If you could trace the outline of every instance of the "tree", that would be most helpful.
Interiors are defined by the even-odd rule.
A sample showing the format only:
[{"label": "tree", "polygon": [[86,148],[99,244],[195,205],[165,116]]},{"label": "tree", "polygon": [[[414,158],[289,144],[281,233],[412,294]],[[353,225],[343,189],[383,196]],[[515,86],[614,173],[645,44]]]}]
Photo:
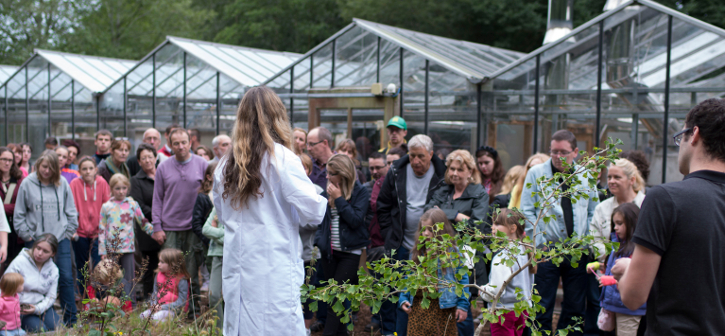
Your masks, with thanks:
[{"label": "tree", "polygon": [[66,36],[61,47],[64,51],[101,56],[130,59],[140,59],[165,40],[167,35],[190,38],[199,38],[201,34],[199,30],[203,23],[214,16],[213,12],[206,10],[201,10],[192,6],[191,0],[98,0],[78,11],[79,26],[72,35]]},{"label": "tree", "polygon": [[[484,318],[476,330],[476,336],[481,335],[487,323],[497,323],[500,316],[510,310],[496,307],[506,287],[516,275],[540,263],[550,261],[557,266],[566,258],[571,261],[573,268],[589,252],[587,248],[595,241],[592,235],[570,237],[563,242],[547,243],[548,249],[539,249],[534,242],[536,235],[519,240],[509,240],[501,231],[496,235],[486,235],[474,228],[467,227],[463,222],[458,224],[458,236],[437,235],[432,239],[421,239],[421,244],[429,253],[425,256],[419,256],[418,260],[396,261],[389,258],[366,264],[367,268],[382,276],[378,278],[368,275],[362,268],[359,272],[359,285],[341,284],[329,279],[325,286],[318,289],[308,285],[302,285],[303,297],[324,301],[331,305],[334,311],[341,315],[344,324],[349,321],[349,310],[357,310],[362,302],[373,308],[373,314],[377,313],[385,300],[398,301],[397,294],[407,291],[419,291],[423,296],[421,308],[428,309],[431,298],[440,298],[439,288],[453,288],[459,297],[466,287],[474,287],[483,293],[488,293],[493,299],[489,307],[482,309]],[[615,160],[620,150],[616,149],[610,138],[603,149],[595,149],[596,155],[587,158],[585,150],[580,153],[583,158],[580,165],[575,166],[564,163],[565,170],[573,173],[557,173],[551,178],[541,177],[536,182],[541,191],[537,193],[541,201],[535,221],[525,223],[534,227],[532,232],[537,232],[537,227],[555,220],[555,215],[549,213],[550,207],[564,197],[571,199],[572,203],[588,200],[590,191],[596,190],[596,183],[604,162]],[[438,276],[438,269],[456,270],[456,278],[460,281],[468,269],[463,266],[464,260],[461,256],[464,252],[477,263],[478,257],[464,247],[468,246],[480,253],[486,253],[484,241],[490,241],[489,247],[491,251],[505,250],[502,263],[509,267],[519,262],[515,256],[524,254],[528,255],[528,262],[518,267],[499,288],[492,289],[474,284],[463,284],[452,282]],[[523,293],[518,288],[516,294],[520,302],[516,303],[513,310],[518,315],[527,310],[529,318],[526,323],[532,330],[533,335],[542,335],[537,329],[536,314],[544,308],[538,304],[539,298],[534,288],[530,294],[532,305],[525,301]],[[557,330],[559,335],[565,335],[572,330],[581,330],[577,324],[564,330]],[[608,254],[617,247],[617,243],[604,243]],[[343,303],[350,300],[351,308],[345,309]],[[582,175],[587,182],[583,184],[576,175]],[[492,260],[492,252],[485,255],[486,260]],[[562,190],[565,183],[571,188]],[[314,303],[311,310],[317,310]],[[438,231],[443,227],[439,224]]]},{"label": "tree", "polygon": [[66,36],[74,30],[76,13],[83,5],[83,2],[77,2],[65,0],[0,0],[0,64],[20,64],[26,60],[32,55],[35,48],[55,49]]}]

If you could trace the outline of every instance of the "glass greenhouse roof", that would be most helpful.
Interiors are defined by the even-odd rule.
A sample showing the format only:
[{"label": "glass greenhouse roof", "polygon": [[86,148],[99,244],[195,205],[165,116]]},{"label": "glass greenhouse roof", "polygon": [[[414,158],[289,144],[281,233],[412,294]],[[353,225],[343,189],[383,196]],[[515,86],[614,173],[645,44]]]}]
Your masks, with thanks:
[{"label": "glass greenhouse roof", "polygon": [[0,83],[3,83],[9,79],[19,68],[18,66],[0,65]]},{"label": "glass greenhouse roof", "polygon": [[137,61],[126,60],[74,54],[43,50],[36,49],[36,54],[42,57],[55,67],[65,73],[85,87],[93,92],[102,92],[136,64]]}]

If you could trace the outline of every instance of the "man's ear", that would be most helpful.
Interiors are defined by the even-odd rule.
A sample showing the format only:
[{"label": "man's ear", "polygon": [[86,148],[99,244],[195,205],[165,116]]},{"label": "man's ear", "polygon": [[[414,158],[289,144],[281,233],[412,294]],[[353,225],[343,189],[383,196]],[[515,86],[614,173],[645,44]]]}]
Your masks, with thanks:
[{"label": "man's ear", "polygon": [[695,126],[692,129],[692,134],[687,141],[691,143],[691,145],[694,145],[699,142],[700,138],[699,133],[699,127]]}]

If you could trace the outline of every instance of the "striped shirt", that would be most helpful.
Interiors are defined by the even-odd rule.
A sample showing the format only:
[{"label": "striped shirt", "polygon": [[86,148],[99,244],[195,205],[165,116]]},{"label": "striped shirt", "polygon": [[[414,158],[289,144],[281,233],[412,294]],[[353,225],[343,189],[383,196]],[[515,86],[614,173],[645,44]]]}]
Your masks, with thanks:
[{"label": "striped shirt", "polygon": [[[342,251],[339,229],[339,215],[336,208],[331,208],[331,245],[333,250],[338,251]],[[362,249],[355,249],[357,250],[345,251],[345,252],[358,255],[362,255]]]}]

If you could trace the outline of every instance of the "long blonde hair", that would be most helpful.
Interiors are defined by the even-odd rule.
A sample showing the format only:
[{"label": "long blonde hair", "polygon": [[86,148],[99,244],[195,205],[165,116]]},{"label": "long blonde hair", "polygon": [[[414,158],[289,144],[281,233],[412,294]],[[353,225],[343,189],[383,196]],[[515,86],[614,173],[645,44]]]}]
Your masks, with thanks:
[{"label": "long blonde hair", "polygon": [[645,183],[638,169],[634,163],[626,159],[618,159],[611,163],[609,167],[614,166],[621,168],[629,180],[634,177],[635,181],[632,187],[635,193],[636,193],[643,189]]},{"label": "long blonde hair", "polygon": [[528,158],[525,165],[525,172],[518,180],[516,184],[517,188],[516,194],[512,195],[511,202],[513,202],[517,200],[520,201],[522,192],[523,192],[525,179],[528,172],[531,168],[531,164],[534,160],[538,159],[543,162],[549,161],[550,156],[546,154],[542,153],[537,153]]},{"label": "long blonde hair", "polygon": [[[469,151],[460,149],[452,152],[446,157],[446,167],[448,168],[452,162],[456,161],[465,166],[471,171],[471,180],[468,182],[475,184],[481,184],[481,176],[480,172],[477,167],[476,163],[473,157]],[[447,168],[445,175],[445,183],[451,184],[448,174],[448,170]]]},{"label": "long blonde hair", "polygon": [[222,196],[224,200],[231,198],[230,203],[233,208],[238,210],[244,206],[251,196],[259,197],[264,195],[260,190],[262,179],[260,171],[262,160],[266,154],[274,155],[274,144],[278,143],[292,151],[292,135],[286,109],[279,97],[270,89],[266,87],[254,87],[247,91],[240,104],[237,113],[237,119],[232,134],[232,148],[223,172],[224,176],[223,183],[224,190]]},{"label": "long blonde hair", "polygon": [[510,168],[505,175],[501,190],[500,195],[505,195],[511,193],[512,189],[518,182],[523,176],[525,179],[526,167],[522,165],[517,165]]},{"label": "long blonde hair", "polygon": [[[356,179],[356,170],[353,161],[345,154],[335,154],[327,161],[327,170],[328,174],[335,175],[339,174],[342,180],[339,187],[345,200],[350,200]],[[334,207],[334,200],[330,198],[330,205]],[[331,183],[328,179],[328,185]]]}]

